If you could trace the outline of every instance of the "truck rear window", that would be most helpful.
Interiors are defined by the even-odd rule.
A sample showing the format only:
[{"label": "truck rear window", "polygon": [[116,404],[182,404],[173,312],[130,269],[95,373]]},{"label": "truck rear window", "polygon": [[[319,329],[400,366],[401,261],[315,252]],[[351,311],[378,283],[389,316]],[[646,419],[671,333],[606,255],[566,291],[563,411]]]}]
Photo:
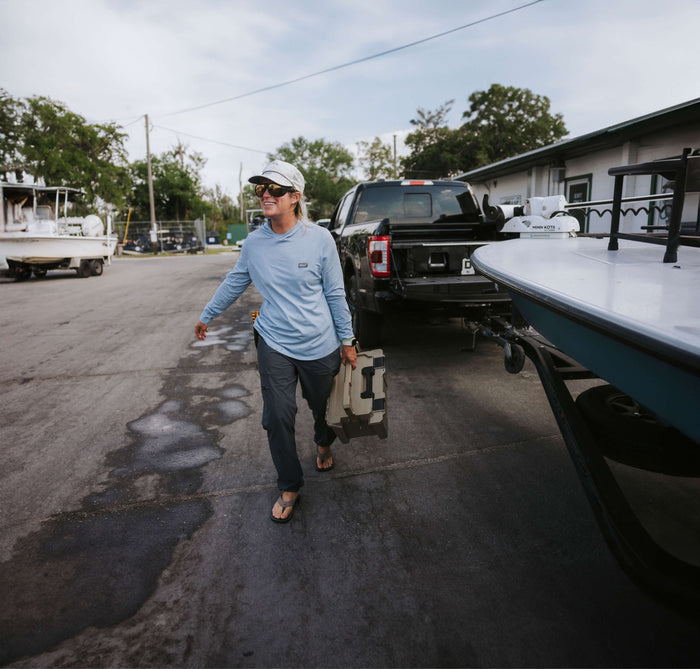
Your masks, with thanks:
[{"label": "truck rear window", "polygon": [[389,217],[391,224],[431,223],[440,220],[475,220],[479,215],[472,193],[464,187],[444,186],[404,186],[398,185],[373,188],[367,188],[361,192],[353,219],[354,224]]}]

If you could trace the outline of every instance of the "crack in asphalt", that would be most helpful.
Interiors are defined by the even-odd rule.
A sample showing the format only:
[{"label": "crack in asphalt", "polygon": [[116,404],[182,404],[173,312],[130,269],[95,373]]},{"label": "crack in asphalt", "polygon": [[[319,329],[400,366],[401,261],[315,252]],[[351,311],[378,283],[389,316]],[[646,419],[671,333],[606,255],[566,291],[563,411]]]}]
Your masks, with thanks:
[{"label": "crack in asphalt", "polygon": [[[511,449],[558,442],[560,438],[559,433],[521,441],[505,443],[468,451],[459,451],[426,458],[418,458],[376,466],[334,471],[322,480],[309,480],[306,485],[310,487],[318,487],[329,484],[334,480],[364,477],[368,475],[394,471],[399,471],[440,464],[444,462],[466,459],[495,452],[506,451]],[[182,495],[176,495],[159,498],[143,499],[132,503],[116,504],[101,508],[89,510],[82,509],[58,513],[39,520],[36,522],[47,522],[63,520],[85,519],[97,516],[122,513],[147,508],[166,508],[176,504],[237,496],[244,494],[252,494],[272,490],[277,491],[276,483],[268,484],[254,484],[238,487],[231,487]]]},{"label": "crack in asphalt", "polygon": [[174,371],[179,373],[202,374],[210,373],[214,370],[219,371],[229,369],[255,369],[255,363],[232,363],[228,364],[204,365],[189,368],[186,364],[173,367],[142,367],[138,369],[118,370],[103,372],[80,374],[67,374],[47,376],[17,377],[3,380],[2,385],[7,386],[12,384],[21,385],[32,383],[39,384],[45,382],[89,379],[90,378],[105,378],[152,374],[162,374]]}]

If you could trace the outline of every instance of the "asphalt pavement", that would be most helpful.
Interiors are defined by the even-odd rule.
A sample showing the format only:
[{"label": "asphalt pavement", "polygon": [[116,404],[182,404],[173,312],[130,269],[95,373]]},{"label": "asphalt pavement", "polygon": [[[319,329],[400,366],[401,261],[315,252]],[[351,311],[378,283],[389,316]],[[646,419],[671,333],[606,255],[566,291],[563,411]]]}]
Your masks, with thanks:
[{"label": "asphalt pavement", "polygon": [[278,492],[261,421],[261,400],[250,318],[261,299],[253,288],[212,325],[206,342],[197,342],[192,332],[201,310],[237,257],[237,252],[201,256],[115,259],[102,276],[81,279],[66,270],[21,283],[0,279],[2,299],[0,387],[0,665],[23,667],[639,667],[700,666],[700,622],[640,589],[622,570],[603,541],[531,362],[516,376],[504,372],[502,351],[490,341],[479,341],[474,352],[459,321],[428,325],[402,320],[390,323],[386,333],[389,435],[384,441],[370,436],[334,447],[336,467],[330,473],[315,472],[310,412],[298,394],[297,440],[307,477],[293,520],[284,526],[271,523],[268,515]]}]

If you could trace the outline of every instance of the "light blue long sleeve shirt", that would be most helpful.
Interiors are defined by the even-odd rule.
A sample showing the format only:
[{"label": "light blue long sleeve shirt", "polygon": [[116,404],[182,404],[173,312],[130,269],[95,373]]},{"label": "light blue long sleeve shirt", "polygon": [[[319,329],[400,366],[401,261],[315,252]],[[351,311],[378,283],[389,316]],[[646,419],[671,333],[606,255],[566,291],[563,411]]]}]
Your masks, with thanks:
[{"label": "light blue long sleeve shirt", "polygon": [[328,230],[311,223],[299,221],[294,228],[282,235],[275,234],[267,220],[263,226],[249,234],[242,248],[238,262],[226,277],[202,312],[200,321],[207,324],[236,301],[252,282],[264,299],[254,327],[272,348],[286,355],[301,360],[310,360],[324,357],[339,347],[341,341],[353,337],[351,318],[346,300],[342,271],[333,238]]}]

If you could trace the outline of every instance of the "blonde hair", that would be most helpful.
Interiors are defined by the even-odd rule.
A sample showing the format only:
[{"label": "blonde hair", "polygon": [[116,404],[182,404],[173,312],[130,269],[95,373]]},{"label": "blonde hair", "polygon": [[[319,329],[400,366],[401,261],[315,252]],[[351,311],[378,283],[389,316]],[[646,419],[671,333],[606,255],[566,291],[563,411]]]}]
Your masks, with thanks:
[{"label": "blonde hair", "polygon": [[300,194],[300,199],[295,203],[294,213],[297,219],[297,220],[308,219],[306,201],[304,194],[298,191],[294,191]]}]

